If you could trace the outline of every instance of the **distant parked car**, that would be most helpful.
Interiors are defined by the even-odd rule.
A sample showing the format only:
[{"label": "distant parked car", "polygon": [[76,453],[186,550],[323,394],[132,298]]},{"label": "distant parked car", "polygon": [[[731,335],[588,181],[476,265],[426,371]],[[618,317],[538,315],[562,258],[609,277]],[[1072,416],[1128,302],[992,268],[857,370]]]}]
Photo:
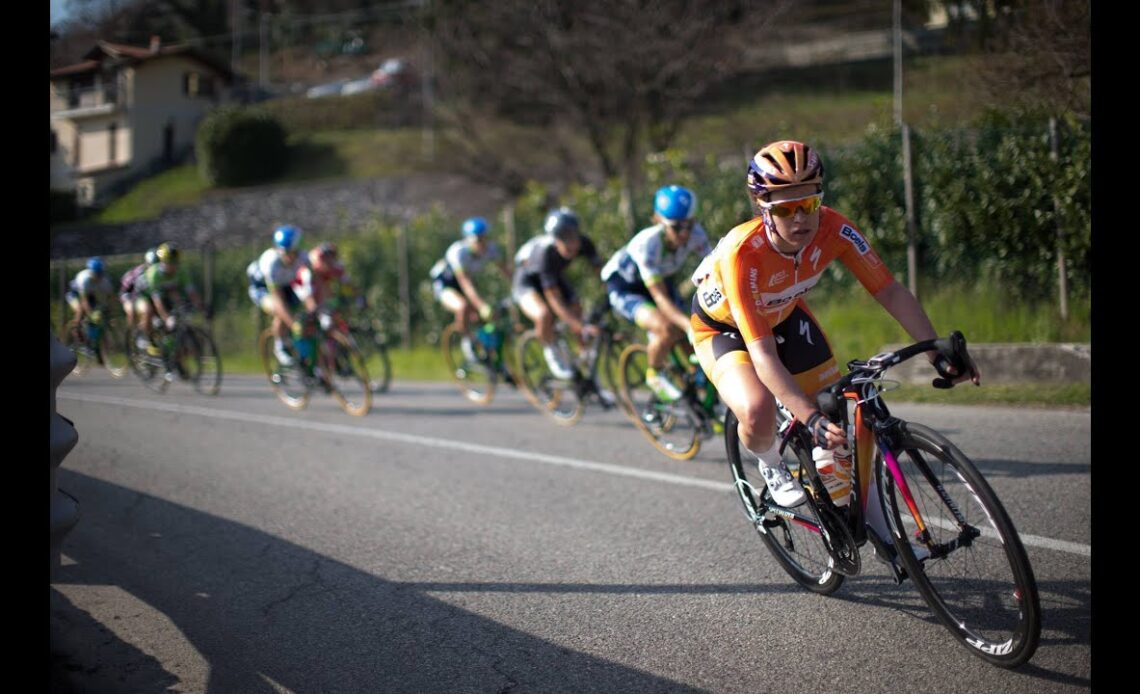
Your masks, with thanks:
[{"label": "distant parked car", "polygon": [[308,89],[305,94],[307,98],[318,98],[339,95],[348,80],[337,80],[337,81],[314,86]]},{"label": "distant parked car", "polygon": [[394,88],[405,89],[414,86],[417,78],[406,61],[399,58],[391,58],[383,62],[371,75],[371,79],[376,87],[388,89]]},{"label": "distant parked car", "polygon": [[370,91],[379,88],[369,77],[349,81],[344,84],[339,93],[343,96]]}]

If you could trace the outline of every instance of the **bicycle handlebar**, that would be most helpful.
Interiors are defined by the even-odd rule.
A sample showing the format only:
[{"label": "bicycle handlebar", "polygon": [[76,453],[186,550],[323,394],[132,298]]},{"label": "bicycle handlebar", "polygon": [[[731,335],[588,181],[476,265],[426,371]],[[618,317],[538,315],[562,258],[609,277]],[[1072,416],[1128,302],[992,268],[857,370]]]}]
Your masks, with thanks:
[{"label": "bicycle handlebar", "polygon": [[[889,369],[920,354],[934,349],[938,351],[940,359],[945,359],[948,364],[954,366],[958,374],[968,373],[972,379],[979,375],[976,365],[968,351],[966,339],[960,331],[953,331],[947,337],[921,341],[894,351],[879,353],[866,360],[853,360],[847,363],[849,373],[817,395],[817,401],[823,414],[835,422],[838,414],[843,392],[856,382],[877,378]],[[934,380],[932,385],[936,388],[945,389],[953,387],[954,383],[944,369],[936,366],[940,376]]]}]

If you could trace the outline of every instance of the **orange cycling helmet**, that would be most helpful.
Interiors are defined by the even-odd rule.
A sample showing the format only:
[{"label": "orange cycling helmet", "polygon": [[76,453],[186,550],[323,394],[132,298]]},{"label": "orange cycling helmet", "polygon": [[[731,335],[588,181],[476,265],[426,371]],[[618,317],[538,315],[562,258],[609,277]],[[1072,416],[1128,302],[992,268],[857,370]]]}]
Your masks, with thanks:
[{"label": "orange cycling helmet", "polygon": [[747,187],[753,195],[762,196],[783,188],[807,184],[816,184],[821,191],[824,172],[823,163],[816,150],[800,142],[788,140],[780,140],[762,147],[750,161],[747,176]]}]

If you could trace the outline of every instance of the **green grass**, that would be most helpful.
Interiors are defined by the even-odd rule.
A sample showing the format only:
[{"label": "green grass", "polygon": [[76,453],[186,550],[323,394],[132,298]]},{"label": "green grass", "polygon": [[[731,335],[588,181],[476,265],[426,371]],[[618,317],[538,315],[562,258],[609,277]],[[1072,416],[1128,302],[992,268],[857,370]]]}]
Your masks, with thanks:
[{"label": "green grass", "polygon": [[194,164],[187,164],[172,168],[145,180],[132,187],[125,195],[113,201],[96,215],[92,221],[106,224],[127,222],[157,217],[167,208],[191,205],[199,201],[210,188],[201,178]]}]

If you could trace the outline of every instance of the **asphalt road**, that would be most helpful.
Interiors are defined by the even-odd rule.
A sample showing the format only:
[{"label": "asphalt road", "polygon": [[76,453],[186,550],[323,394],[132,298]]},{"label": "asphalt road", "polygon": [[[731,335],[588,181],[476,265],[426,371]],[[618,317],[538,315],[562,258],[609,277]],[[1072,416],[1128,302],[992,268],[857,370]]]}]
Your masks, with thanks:
[{"label": "asphalt road", "polygon": [[259,378],[228,376],[218,397],[199,396],[180,383],[162,396],[99,371],[66,379],[59,390],[58,411],[75,422],[80,441],[60,467],[60,486],[80,500],[80,521],[63,542],[63,561],[51,580],[52,691],[117,692],[883,692],[1065,692],[1091,689],[1090,412],[897,404],[895,414],[936,427],[964,448],[991,482],[1023,536],[1039,585],[1045,617],[1041,644],[1032,662],[1014,672],[992,667],[953,641],[909,583],[897,587],[865,548],[864,571],[828,598],[798,588],[772,559],[738,508],[719,441],[709,441],[695,461],[673,462],[652,449],[619,413],[590,411],[574,428],[557,427],[509,390],[483,408],[466,403],[450,385],[396,381],[365,418],[348,417],[327,397],[318,397],[302,413],[287,410]]}]

